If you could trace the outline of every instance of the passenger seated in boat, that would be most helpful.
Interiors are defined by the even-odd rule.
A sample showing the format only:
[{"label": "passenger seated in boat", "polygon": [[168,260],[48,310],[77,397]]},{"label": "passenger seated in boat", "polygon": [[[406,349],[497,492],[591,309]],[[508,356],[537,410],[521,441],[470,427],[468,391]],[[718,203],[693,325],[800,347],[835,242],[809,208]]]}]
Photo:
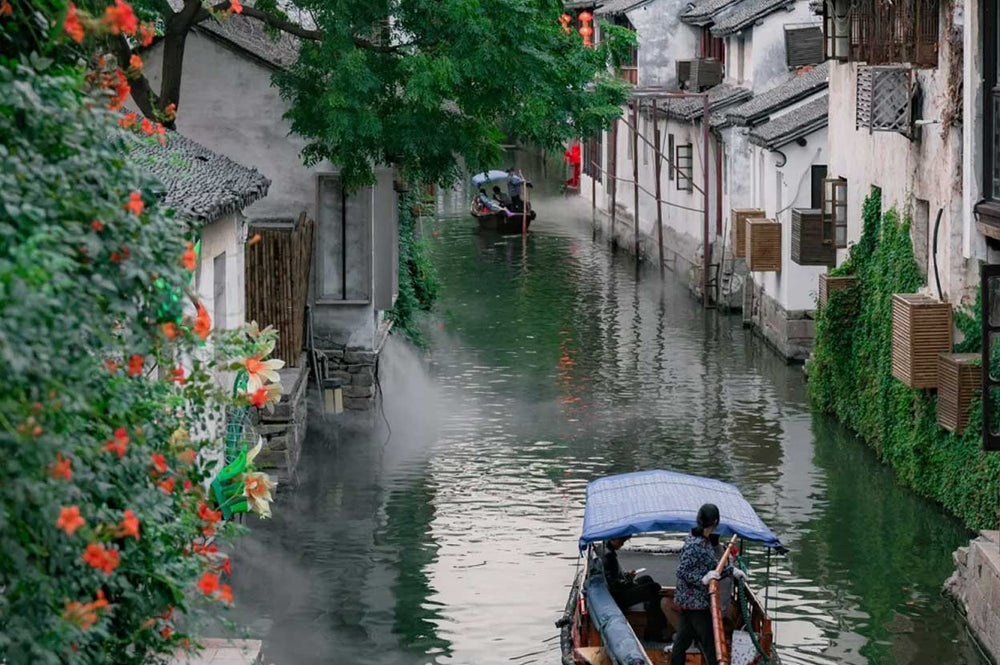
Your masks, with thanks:
[{"label": "passenger seated in boat", "polygon": [[499,186],[493,186],[493,196],[494,200],[498,202],[502,206],[509,207],[511,202],[508,196],[502,193]]},{"label": "passenger seated in boat", "polygon": [[490,199],[485,189],[481,187],[477,200],[480,205],[482,211],[497,212],[504,212],[509,216],[512,214],[509,209]]},{"label": "passenger seated in boat", "polygon": [[667,641],[667,621],[664,607],[669,601],[661,595],[661,586],[648,575],[637,577],[635,571],[623,572],[619,564],[617,552],[630,537],[623,537],[606,541],[603,562],[603,571],[610,591],[618,606],[624,611],[635,604],[643,603],[646,614],[646,627],[643,639],[647,641],[662,642]]},{"label": "passenger seated in boat", "polygon": [[683,547],[677,573],[675,600],[680,608],[680,624],[675,635],[671,657],[671,665],[684,665],[687,650],[696,639],[707,665],[716,665],[717,661],[710,608],[709,582],[731,575],[738,580],[746,576],[743,571],[728,564],[720,575],[716,570],[719,560],[714,546],[718,544],[718,536],[714,533],[720,521],[720,514],[717,505],[706,503],[699,509],[696,524]]}]

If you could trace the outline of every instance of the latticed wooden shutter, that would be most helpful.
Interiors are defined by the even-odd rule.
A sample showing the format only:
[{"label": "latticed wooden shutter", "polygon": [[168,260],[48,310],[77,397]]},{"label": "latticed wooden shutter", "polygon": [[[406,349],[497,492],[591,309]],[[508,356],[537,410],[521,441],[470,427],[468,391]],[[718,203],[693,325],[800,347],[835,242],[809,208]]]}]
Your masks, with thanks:
[{"label": "latticed wooden shutter", "polygon": [[785,25],[786,62],[789,67],[793,68],[816,64],[822,61],[824,57],[824,50],[823,33],[820,25],[790,26]]},{"label": "latticed wooden shutter", "polygon": [[870,127],[871,131],[899,132],[907,136],[912,135],[912,110],[911,103],[912,97],[913,73],[908,67],[871,67],[871,118]]},{"label": "latticed wooden shutter", "polygon": [[872,74],[871,67],[863,66],[859,66],[857,70],[856,87],[856,129],[871,129],[872,90]]}]

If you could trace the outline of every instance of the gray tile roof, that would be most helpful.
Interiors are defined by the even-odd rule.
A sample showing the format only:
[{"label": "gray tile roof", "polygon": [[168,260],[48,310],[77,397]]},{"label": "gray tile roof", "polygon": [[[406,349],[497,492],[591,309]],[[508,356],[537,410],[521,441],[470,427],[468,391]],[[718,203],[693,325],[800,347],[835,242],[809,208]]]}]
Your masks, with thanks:
[{"label": "gray tile roof", "polygon": [[726,109],[723,113],[726,117],[720,126],[737,125],[743,126],[755,124],[780,109],[807,98],[828,87],[828,63],[822,63],[812,69],[801,71],[782,84],[778,85],[740,105]]},{"label": "gray tile roof", "polygon": [[680,19],[684,22],[695,25],[702,26],[710,23],[716,14],[740,1],[741,0],[696,0],[689,3],[686,9],[681,12]]},{"label": "gray tile roof", "polygon": [[611,15],[623,13],[639,5],[648,3],[651,0],[609,0],[594,11],[594,15]]},{"label": "gray tile roof", "polygon": [[776,149],[810,133],[827,126],[828,120],[829,94],[825,94],[795,110],[791,111],[760,125],[751,131],[748,136],[750,142],[770,149]]},{"label": "gray tile roof", "polygon": [[740,5],[736,6],[733,10],[716,22],[711,29],[712,34],[717,37],[725,36],[739,31],[754,24],[758,20],[776,11],[794,6],[796,0],[743,0]]},{"label": "gray tile roof", "polygon": [[163,203],[184,215],[204,223],[208,223],[246,207],[265,196],[271,182],[255,169],[246,168],[175,132],[166,132],[164,146],[156,141],[132,139],[129,158],[142,169],[159,180],[164,187]]},{"label": "gray tile roof", "polygon": [[256,57],[273,67],[282,68],[291,65],[298,59],[299,39],[282,31],[276,41],[265,32],[263,23],[255,19],[239,15],[234,15],[221,22],[209,18],[201,22],[197,27],[251,55]]},{"label": "gray tile roof", "polygon": [[[715,86],[707,90],[709,101],[709,110],[712,115],[721,109],[744,101],[750,97],[752,92],[744,88],[724,83]],[[662,101],[661,111],[668,117],[684,121],[691,121],[701,117],[703,110],[703,101],[701,97],[690,97],[692,98],[672,99],[667,98]],[[710,124],[713,119],[710,114]]]}]

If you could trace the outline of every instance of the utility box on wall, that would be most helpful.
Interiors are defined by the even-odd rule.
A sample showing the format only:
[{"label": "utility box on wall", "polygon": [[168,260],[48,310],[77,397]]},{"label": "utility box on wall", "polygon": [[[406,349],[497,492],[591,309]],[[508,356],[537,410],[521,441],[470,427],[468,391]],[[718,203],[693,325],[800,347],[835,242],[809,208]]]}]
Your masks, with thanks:
[{"label": "utility box on wall", "polygon": [[853,287],[856,282],[856,276],[850,275],[833,276],[823,272],[819,277],[817,305],[821,309],[825,306],[828,301],[831,294],[838,291],[845,291]]},{"label": "utility box on wall", "polygon": [[797,264],[804,266],[828,266],[832,267],[836,265],[836,248],[831,228],[831,233],[827,234],[824,228],[824,217],[820,209],[803,209],[793,208],[792,213],[791,246],[791,260]]},{"label": "utility box on wall", "polygon": [[981,355],[977,353],[961,354],[942,353],[938,357],[938,423],[943,428],[960,434],[969,424],[969,414],[972,401],[981,388],[982,379],[981,372]]},{"label": "utility box on wall", "polygon": [[773,220],[765,219],[751,218],[746,220],[746,259],[749,271],[780,272],[782,263],[781,256],[781,223]]},{"label": "utility box on wall", "polygon": [[743,259],[746,255],[746,220],[749,218],[764,218],[766,215],[764,211],[760,209],[749,209],[737,208],[731,210],[732,244],[734,257]]},{"label": "utility box on wall", "polygon": [[953,346],[953,328],[951,304],[918,294],[894,294],[892,300],[892,375],[911,388],[938,388],[938,354],[951,353]]}]

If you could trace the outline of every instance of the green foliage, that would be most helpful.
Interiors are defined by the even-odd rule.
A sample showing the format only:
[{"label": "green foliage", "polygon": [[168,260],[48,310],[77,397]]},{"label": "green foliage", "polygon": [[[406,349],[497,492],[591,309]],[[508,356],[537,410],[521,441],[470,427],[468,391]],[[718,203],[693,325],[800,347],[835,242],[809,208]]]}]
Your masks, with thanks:
[{"label": "green foliage", "polygon": [[[558,21],[563,4],[551,0],[299,0],[293,4],[313,9],[323,40],[305,42],[297,64],[274,75],[284,97],[292,103],[288,114],[295,132],[309,141],[303,154],[311,164],[326,159],[343,167],[346,180],[351,183],[370,181],[372,163],[400,164],[413,180],[447,181],[457,177],[461,160],[472,170],[498,167],[501,142],[512,140],[554,149],[569,139],[592,134],[618,116],[628,88],[608,72],[608,66],[635,42],[630,32],[607,25],[601,46],[586,49],[577,33],[566,34]],[[361,37],[379,35],[374,44]],[[392,30],[381,28],[391,21]]]},{"label": "green foliage", "polygon": [[[273,344],[271,333],[212,332],[206,347],[178,297],[191,276],[178,261],[191,232],[186,223],[156,206],[152,183],[127,157],[126,145],[102,99],[82,93],[83,72],[51,66],[43,73],[27,65],[0,66],[0,364],[4,385],[0,402],[0,663],[139,663],[155,661],[189,638],[178,619],[219,604],[219,592],[195,591],[194,582],[204,575],[215,576],[223,556],[199,549],[205,536],[217,527],[225,538],[235,533],[235,526],[215,524],[202,488],[213,472],[207,447],[218,443],[218,413],[232,402],[228,385],[218,385],[218,374]],[[65,509],[78,509],[84,524],[71,533],[58,523]],[[135,195],[141,197],[145,209],[125,208]]]},{"label": "green foliage", "polygon": [[[891,464],[901,479],[920,494],[937,500],[973,528],[996,528],[998,513],[998,486],[1000,482],[1000,456],[983,453],[981,438],[982,410],[980,401],[975,402],[969,426],[961,436],[946,432],[937,425],[937,395],[931,391],[909,389],[892,376],[891,360],[892,294],[916,292],[925,282],[913,257],[909,233],[910,219],[900,221],[894,209],[882,214],[880,195],[876,189],[866,200],[863,211],[863,232],[860,241],[852,247],[849,259],[836,274],[854,274],[857,278],[854,288],[832,294],[818,318],[816,343],[810,369],[809,393],[815,406],[838,417],[877,450],[881,458]],[[978,299],[972,311],[956,313],[956,323],[964,337],[955,350],[969,352],[980,350],[978,331],[981,305]]]},{"label": "green foliage", "polygon": [[423,336],[417,324],[417,313],[430,311],[438,295],[440,284],[431,260],[427,240],[417,236],[416,227],[420,206],[419,195],[412,191],[399,196],[399,291],[396,303],[389,315],[396,327],[415,343],[422,346],[424,342]]}]

